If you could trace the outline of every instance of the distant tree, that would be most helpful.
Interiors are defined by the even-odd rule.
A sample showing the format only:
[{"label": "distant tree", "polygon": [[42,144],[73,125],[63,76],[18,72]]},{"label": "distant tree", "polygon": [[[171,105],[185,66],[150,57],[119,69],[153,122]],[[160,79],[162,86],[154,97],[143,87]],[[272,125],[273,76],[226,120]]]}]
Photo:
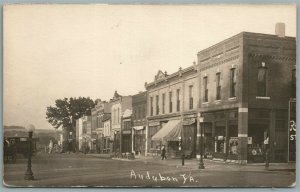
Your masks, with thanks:
[{"label": "distant tree", "polygon": [[70,97],[72,98],[57,99],[55,102],[55,107],[49,106],[46,111],[46,118],[49,123],[56,129],[60,127],[62,127],[64,131],[73,131],[76,125],[76,120],[84,115],[90,115],[91,113],[91,109],[94,108],[95,104],[96,104],[92,99],[83,97],[76,98]]}]

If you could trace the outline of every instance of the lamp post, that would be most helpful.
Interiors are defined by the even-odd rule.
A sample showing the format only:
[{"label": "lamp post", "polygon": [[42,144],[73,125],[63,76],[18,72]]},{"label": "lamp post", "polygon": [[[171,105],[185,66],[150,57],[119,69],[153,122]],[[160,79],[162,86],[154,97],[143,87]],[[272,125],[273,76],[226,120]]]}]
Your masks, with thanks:
[{"label": "lamp post", "polygon": [[115,130],[114,132],[114,141],[113,150],[116,156],[116,136],[117,132]]},{"label": "lamp post", "polygon": [[31,168],[31,164],[32,148],[32,136],[35,129],[34,125],[30,124],[26,127],[26,131],[27,130],[29,135],[28,140],[28,154],[27,169],[25,173],[24,179],[27,180],[34,180],[34,176]]},{"label": "lamp post", "polygon": [[69,155],[73,147],[72,146],[72,139],[73,141],[72,136],[72,132],[69,132],[68,146],[68,149]]},{"label": "lamp post", "polygon": [[204,169],[205,167],[204,168],[203,155],[203,125],[200,124],[202,124],[204,119],[201,115],[200,113],[199,117],[200,131],[200,139],[201,137],[200,144],[200,158],[199,165],[199,169]]},{"label": "lamp post", "polygon": [[184,152],[182,142],[183,144],[182,139],[182,137],[180,136],[178,137],[179,141],[179,149],[181,152],[182,166],[184,166]]}]

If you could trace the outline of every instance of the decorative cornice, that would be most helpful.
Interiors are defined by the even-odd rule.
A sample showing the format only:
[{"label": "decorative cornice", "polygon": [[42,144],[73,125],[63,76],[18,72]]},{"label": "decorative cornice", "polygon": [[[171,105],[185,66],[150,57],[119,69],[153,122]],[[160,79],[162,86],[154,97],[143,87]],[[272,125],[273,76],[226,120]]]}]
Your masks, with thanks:
[{"label": "decorative cornice", "polygon": [[264,59],[267,60],[275,60],[290,61],[296,61],[296,58],[286,56],[270,55],[261,54],[253,53],[249,53],[249,57],[258,58]]},{"label": "decorative cornice", "polygon": [[231,61],[236,60],[239,58],[239,55],[235,55],[235,56],[229,58],[213,63],[212,64],[201,67],[201,63],[200,66],[200,71],[204,71],[205,70],[213,67],[218,66]]}]

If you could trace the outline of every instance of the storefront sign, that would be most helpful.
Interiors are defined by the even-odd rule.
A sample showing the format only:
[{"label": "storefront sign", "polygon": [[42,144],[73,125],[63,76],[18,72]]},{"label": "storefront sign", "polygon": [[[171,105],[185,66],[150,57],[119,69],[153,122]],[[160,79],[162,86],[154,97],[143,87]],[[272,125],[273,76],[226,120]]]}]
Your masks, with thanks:
[{"label": "storefront sign", "polygon": [[297,101],[293,100],[289,102],[289,137],[289,148],[288,153],[289,151],[288,160],[291,161],[296,161],[296,102]]},{"label": "storefront sign", "polygon": [[190,118],[192,119],[184,119],[183,121],[183,125],[190,125],[196,122],[195,118]]},{"label": "storefront sign", "polygon": [[121,132],[124,134],[131,134],[131,131],[129,130],[125,130]]},{"label": "storefront sign", "polygon": [[252,137],[248,137],[248,144],[250,144],[251,146],[252,142]]},{"label": "storefront sign", "polygon": [[149,126],[159,126],[161,124],[159,122],[155,121],[153,122],[149,122]]}]

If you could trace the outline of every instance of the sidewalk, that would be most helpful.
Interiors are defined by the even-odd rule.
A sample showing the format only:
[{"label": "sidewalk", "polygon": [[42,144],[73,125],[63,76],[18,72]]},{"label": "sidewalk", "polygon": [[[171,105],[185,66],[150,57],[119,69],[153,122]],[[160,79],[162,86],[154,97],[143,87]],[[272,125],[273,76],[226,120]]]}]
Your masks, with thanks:
[{"label": "sidewalk", "polygon": [[[231,163],[222,161],[218,161],[207,159],[203,159],[205,171],[251,171],[260,172],[291,171],[295,171],[296,165],[295,163],[270,163],[267,171],[264,163],[257,163],[242,165],[235,163]],[[118,158],[113,158],[111,154],[101,154],[91,153],[87,155],[105,159],[119,160],[121,161],[136,162],[136,161],[153,164],[159,164],[169,166],[171,166],[175,168],[180,169],[199,170],[198,168],[199,164],[199,160],[194,158],[195,159],[185,159],[183,167],[182,164],[182,159],[176,158],[178,159],[172,159],[162,160],[158,157],[146,156],[138,156],[134,159]]]},{"label": "sidewalk", "polygon": [[[271,163],[269,164],[269,168],[267,171],[265,168],[265,164],[261,163],[242,165],[234,163],[230,163],[221,161],[216,161],[208,159],[203,159],[205,170],[224,171],[264,171],[262,172],[269,171],[295,171],[296,165],[295,163]],[[182,159],[173,159],[161,160],[156,158],[156,159],[152,157],[139,157],[141,158],[136,158],[136,161],[141,161],[149,163],[160,164],[166,165],[169,166],[173,166],[177,168],[194,169],[198,169],[199,164],[199,160],[197,159],[185,159],[184,164],[184,166],[182,166]]]}]

